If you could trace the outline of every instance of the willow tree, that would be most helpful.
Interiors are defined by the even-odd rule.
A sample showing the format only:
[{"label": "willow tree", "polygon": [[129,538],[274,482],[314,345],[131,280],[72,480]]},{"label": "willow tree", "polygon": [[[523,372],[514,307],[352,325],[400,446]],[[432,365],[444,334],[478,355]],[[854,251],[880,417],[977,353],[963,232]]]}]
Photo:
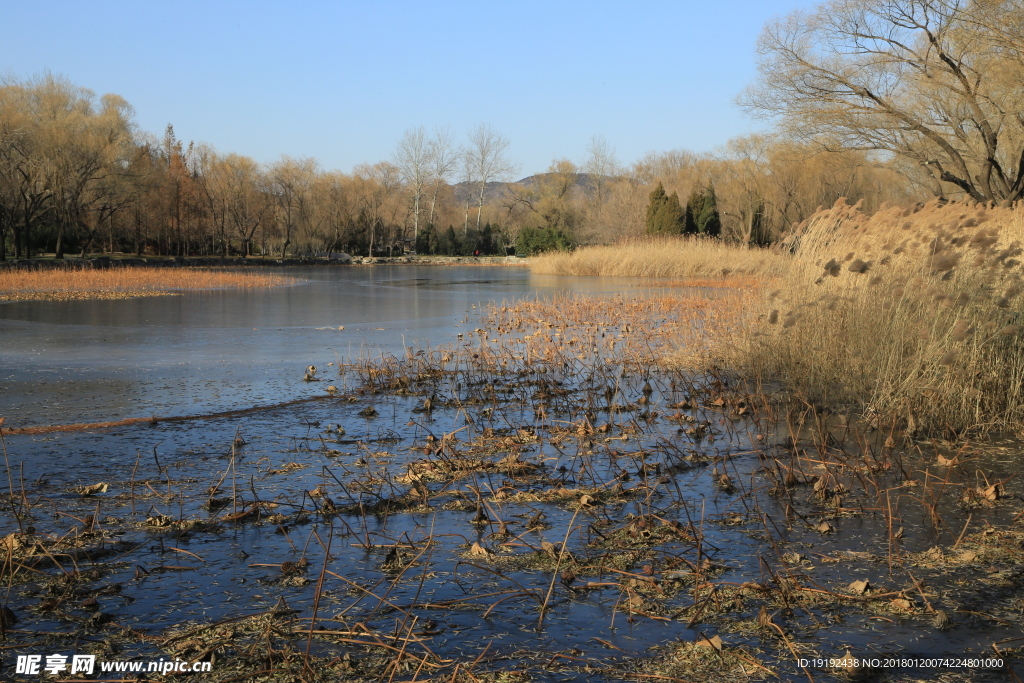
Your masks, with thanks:
[{"label": "willow tree", "polygon": [[37,121],[30,115],[30,91],[20,84],[0,86],[0,261],[6,256],[6,235],[8,231],[12,232],[14,253],[15,258],[30,256],[30,231],[35,224],[49,209],[50,192],[38,156],[39,141]]},{"label": "willow tree", "polygon": [[286,258],[288,249],[296,232],[304,227],[307,232],[311,217],[311,187],[318,173],[317,162],[310,158],[296,160],[286,155],[269,167],[269,182],[278,212],[279,224],[284,230],[284,237],[281,252],[282,258]]},{"label": "willow tree", "polygon": [[945,193],[948,183],[977,201],[1010,202],[1024,197],[1024,0],[832,0],[809,12],[797,12],[767,25],[759,40],[761,82],[749,89],[741,101],[753,111],[767,117],[778,117],[791,134],[812,138],[829,146],[878,151],[906,159],[934,176],[938,193]]},{"label": "willow tree", "polygon": [[223,204],[224,215],[243,244],[244,254],[247,258],[253,254],[253,243],[257,229],[264,225],[270,216],[274,201],[268,176],[252,158],[236,154],[228,154],[220,159],[213,167],[215,179],[210,186]]},{"label": "willow tree", "polygon": [[75,232],[84,225],[84,214],[88,209],[89,186],[112,174],[120,172],[133,149],[131,109],[127,102],[117,95],[104,95],[96,108],[92,91],[72,85],[68,80],[48,75],[28,86],[31,91],[31,114],[37,124],[36,133],[38,137],[37,160],[43,170],[46,185],[50,192],[58,229],[55,253],[57,259],[63,258],[65,238],[68,232]]}]

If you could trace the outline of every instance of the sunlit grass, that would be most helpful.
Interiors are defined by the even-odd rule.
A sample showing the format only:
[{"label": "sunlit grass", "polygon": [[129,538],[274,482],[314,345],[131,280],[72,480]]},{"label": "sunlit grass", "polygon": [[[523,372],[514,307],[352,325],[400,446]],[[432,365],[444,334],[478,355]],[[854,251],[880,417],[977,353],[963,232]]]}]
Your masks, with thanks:
[{"label": "sunlit grass", "polygon": [[723,337],[706,346],[716,351],[712,358],[750,378],[782,383],[804,401],[864,416],[877,425],[894,425],[911,433],[951,436],[1024,427],[1024,356],[1021,265],[1024,213],[1019,209],[989,208],[979,205],[932,203],[919,208],[886,208],[870,216],[841,202],[813,217],[790,241],[795,255],[784,275],[749,302],[745,333]]},{"label": "sunlit grass", "polygon": [[275,287],[294,283],[296,279],[279,275],[248,271],[228,271],[193,268],[130,268],[93,269],[76,268],[37,270],[0,270],[0,299],[15,300],[32,299],[55,300],[80,299],[116,299],[143,296],[165,295],[197,290]]},{"label": "sunlit grass", "polygon": [[705,238],[680,237],[676,238],[649,238],[624,242],[614,245],[585,247],[572,252],[550,252],[532,259],[531,268],[534,273],[585,276],[623,276],[676,279],[693,278],[720,278],[724,276],[750,276],[773,277],[786,271],[791,260],[788,254],[766,249],[745,247]]},{"label": "sunlit grass", "polygon": [[675,281],[670,284],[702,287],[731,281],[749,292],[730,302],[730,315],[743,323],[701,327],[699,341],[680,331],[675,361],[694,368],[721,367],[753,381],[785,386],[795,397],[812,404],[863,416],[876,425],[896,425],[910,433],[948,435],[1024,428],[1024,314],[1021,257],[1024,252],[1024,210],[938,202],[910,208],[885,207],[871,216],[842,201],[807,220],[778,249],[766,250],[701,239],[652,239],[538,257],[532,266],[535,272],[574,275],[633,276]]}]

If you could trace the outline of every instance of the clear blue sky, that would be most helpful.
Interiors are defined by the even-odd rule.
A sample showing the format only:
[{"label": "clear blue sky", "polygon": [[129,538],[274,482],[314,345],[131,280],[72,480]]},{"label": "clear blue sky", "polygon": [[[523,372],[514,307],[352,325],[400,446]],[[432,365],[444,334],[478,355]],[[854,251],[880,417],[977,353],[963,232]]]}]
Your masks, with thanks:
[{"label": "clear blue sky", "polygon": [[755,41],[766,20],[815,3],[810,0],[728,0],[724,2],[444,2],[153,2],[7,1],[3,10],[4,36],[0,44],[0,74],[23,79],[50,70],[98,93],[120,93],[135,107],[138,127],[159,135],[170,121],[181,139],[209,143],[222,152],[237,152],[267,163],[283,155],[316,157],[324,167],[350,171],[354,165],[389,158],[404,129],[449,124],[459,135],[485,121],[510,139],[509,154],[524,175],[545,170],[556,156],[582,162],[591,136],[603,135],[626,164],[647,152],[681,148],[704,152],[760,127],[734,105],[735,96],[756,76]]}]

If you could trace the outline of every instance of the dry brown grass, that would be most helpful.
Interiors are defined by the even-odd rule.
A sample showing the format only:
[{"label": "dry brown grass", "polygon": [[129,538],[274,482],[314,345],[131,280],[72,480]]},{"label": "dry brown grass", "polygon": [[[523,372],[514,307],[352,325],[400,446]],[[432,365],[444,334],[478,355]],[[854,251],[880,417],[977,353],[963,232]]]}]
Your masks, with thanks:
[{"label": "dry brown grass", "polygon": [[724,367],[755,381],[784,384],[800,400],[864,416],[878,425],[898,423],[909,433],[952,435],[1024,428],[1024,281],[1021,262],[1024,257],[1024,210],[955,203],[943,205],[935,202],[913,208],[885,207],[870,216],[842,201],[810,218],[778,251],[755,249],[708,240],[680,239],[647,240],[537,257],[534,272],[582,275],[617,275],[680,279],[679,285],[702,286],[700,278],[727,277],[724,282],[762,280],[742,301],[744,327],[717,324],[701,330],[702,343],[680,338],[677,363]]},{"label": "dry brown grass", "polygon": [[737,334],[743,319],[744,295],[730,291],[714,299],[683,291],[679,293],[603,296],[557,294],[549,299],[527,299],[489,309],[484,321],[487,327],[507,336],[500,348],[508,357],[549,364],[604,356],[606,360],[613,356],[629,367],[648,368],[670,348],[695,358],[706,358],[713,350],[708,343]]},{"label": "dry brown grass", "polygon": [[0,270],[0,299],[12,300],[27,299],[61,300],[76,299],[113,299],[172,294],[189,291],[231,288],[258,288],[279,286],[295,283],[294,278],[251,271],[227,271],[197,268],[131,268],[92,269],[76,268],[44,270]]},{"label": "dry brown grass", "polygon": [[648,238],[624,242],[616,245],[585,247],[570,253],[552,252],[536,257],[531,263],[531,270],[535,273],[586,276],[623,276],[680,279],[687,278],[715,278],[740,275],[745,276],[775,277],[787,271],[791,258],[782,252],[734,245],[711,239],[687,237],[683,238]]},{"label": "dry brown grass", "polygon": [[706,289],[755,289],[773,281],[773,278],[763,278],[754,276],[736,275],[706,278],[694,277],[676,280],[656,281],[651,283],[653,287],[678,288],[676,287]]},{"label": "dry brown grass", "polygon": [[815,216],[789,241],[796,254],[785,276],[750,303],[747,334],[719,341],[720,360],[753,378],[782,381],[802,399],[821,405],[852,409],[881,424],[895,420],[910,432],[948,435],[1023,427],[1024,358],[1021,262],[1024,227],[1024,211],[963,204],[930,204],[912,209],[884,208],[871,216],[841,202]]}]

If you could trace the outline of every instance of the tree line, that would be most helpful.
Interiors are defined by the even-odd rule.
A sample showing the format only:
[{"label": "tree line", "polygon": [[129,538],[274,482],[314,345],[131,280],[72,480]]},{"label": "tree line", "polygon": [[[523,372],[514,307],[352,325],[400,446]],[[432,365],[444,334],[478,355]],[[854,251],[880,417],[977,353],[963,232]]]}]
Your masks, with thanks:
[{"label": "tree line", "polygon": [[844,197],[869,209],[888,203],[908,203],[931,196],[1006,204],[1024,196],[1024,0],[832,0],[818,7],[770,23],[759,40],[760,78],[739,98],[743,107],[774,122],[770,132],[736,138],[714,153],[696,154],[683,150],[651,153],[630,164],[621,164],[607,140],[595,135],[583,160],[555,159],[545,171],[512,183],[517,167],[508,156],[509,140],[485,124],[458,138],[449,128],[406,130],[388,159],[355,167],[350,173],[321,169],[316,160],[285,157],[269,164],[178,139],[170,124],[160,138],[137,129],[130,105],[118,94],[99,97],[55,75],[0,83],[0,259],[76,251],[176,255],[286,256],[337,251],[373,255],[405,253],[531,253],[648,234],[694,234],[762,245],[778,240],[819,208]]},{"label": "tree line", "polygon": [[367,255],[393,255],[415,247],[426,253],[506,253],[508,237],[487,219],[486,189],[494,180],[511,172],[504,151],[509,142],[486,124],[469,131],[468,143],[459,149],[450,130],[442,129],[427,137],[422,128],[410,130],[399,143],[392,160],[357,166],[351,173],[321,169],[316,160],[286,157],[270,164],[260,164],[249,157],[179,140],[170,124],[159,139],[136,128],[131,107],[122,97],[108,94],[97,100],[93,92],[50,74],[34,80],[0,84],[0,258],[27,258],[48,251],[60,258],[71,251],[174,255],[249,256],[344,252]]}]

